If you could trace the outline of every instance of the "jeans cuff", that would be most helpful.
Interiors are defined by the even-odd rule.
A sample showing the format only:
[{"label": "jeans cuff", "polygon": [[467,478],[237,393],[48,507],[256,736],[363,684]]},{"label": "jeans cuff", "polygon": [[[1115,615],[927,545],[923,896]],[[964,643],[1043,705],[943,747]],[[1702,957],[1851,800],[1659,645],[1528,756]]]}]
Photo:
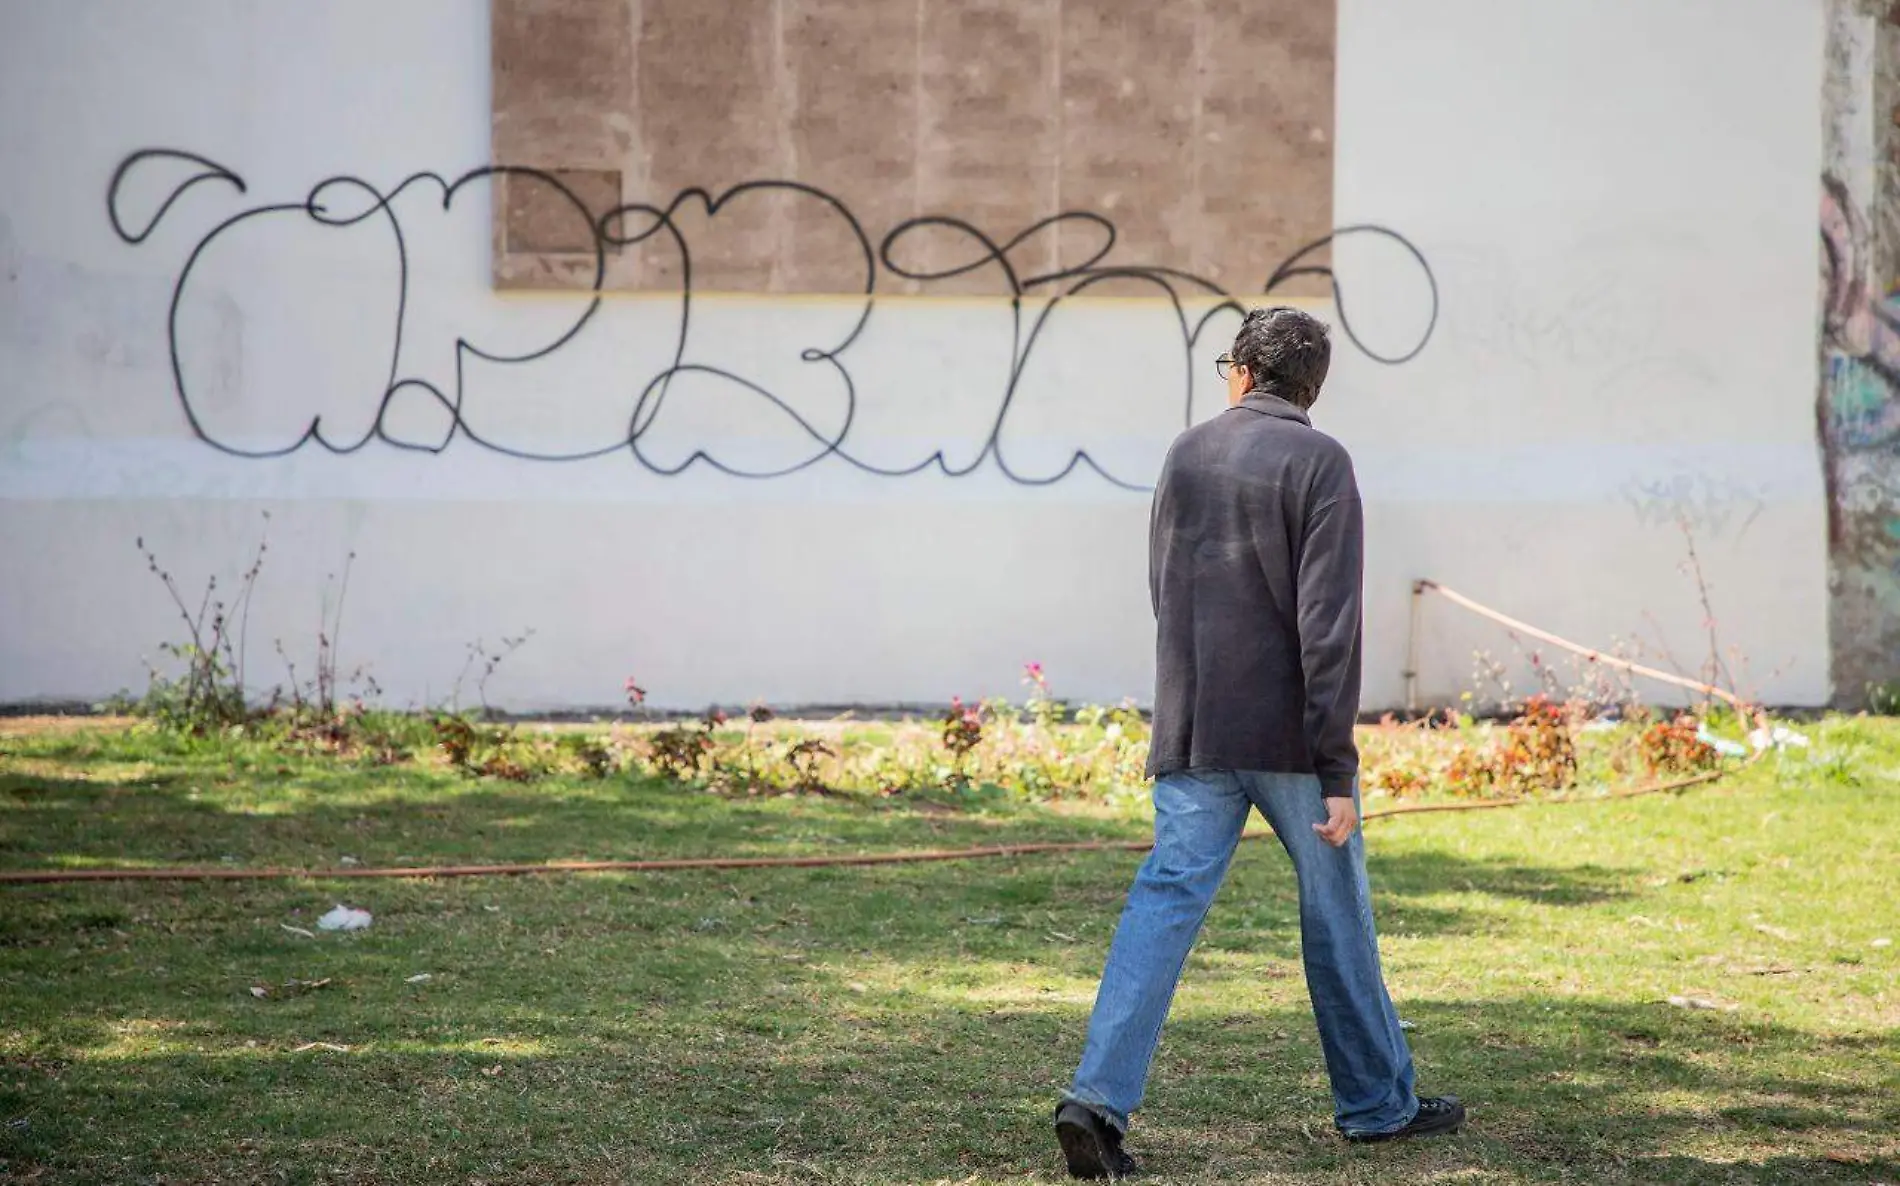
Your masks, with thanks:
[{"label": "jeans cuff", "polygon": [[1063,1106],[1072,1103],[1085,1107],[1125,1136],[1128,1128],[1128,1118],[1122,1115],[1103,1101],[1072,1090],[1063,1092],[1057,1110]]},{"label": "jeans cuff", "polygon": [[1359,1137],[1388,1134],[1399,1131],[1411,1123],[1416,1117],[1420,1105],[1415,1094],[1403,1118],[1396,1123],[1377,1127],[1365,1127],[1336,1121],[1336,1126],[1341,1133],[1348,1137]]}]

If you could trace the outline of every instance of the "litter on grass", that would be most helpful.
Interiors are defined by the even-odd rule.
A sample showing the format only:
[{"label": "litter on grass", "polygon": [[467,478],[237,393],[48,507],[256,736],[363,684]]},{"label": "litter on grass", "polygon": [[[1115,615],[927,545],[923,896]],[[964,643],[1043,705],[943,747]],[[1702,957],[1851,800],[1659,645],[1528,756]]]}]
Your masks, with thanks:
[{"label": "litter on grass", "polygon": [[1722,755],[1729,757],[1745,757],[1749,753],[1748,748],[1739,743],[1719,737],[1709,732],[1706,727],[1699,727],[1696,734],[1696,739]]},{"label": "litter on grass", "polygon": [[328,931],[356,931],[368,928],[373,921],[371,912],[338,904],[332,909],[317,920],[318,929]]},{"label": "litter on grass", "polygon": [[1693,1010],[1732,1012],[1737,1010],[1739,1006],[1719,1002],[1705,997],[1682,995],[1672,995],[1666,998],[1668,1004],[1675,1007]]},{"label": "litter on grass", "polygon": [[1795,748],[1805,749],[1811,747],[1811,741],[1807,736],[1777,724],[1772,730],[1758,728],[1749,734],[1749,742],[1758,751],[1770,749]]}]

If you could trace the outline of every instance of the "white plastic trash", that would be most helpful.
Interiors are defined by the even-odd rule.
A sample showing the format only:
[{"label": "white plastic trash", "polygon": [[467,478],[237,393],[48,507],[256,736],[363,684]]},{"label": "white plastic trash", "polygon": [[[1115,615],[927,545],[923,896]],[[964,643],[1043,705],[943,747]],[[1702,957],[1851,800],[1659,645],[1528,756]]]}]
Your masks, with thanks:
[{"label": "white plastic trash", "polygon": [[1734,741],[1717,737],[1705,728],[1699,728],[1696,735],[1697,740],[1713,749],[1719,754],[1731,757],[1745,757],[1749,751],[1745,747]]},{"label": "white plastic trash", "polygon": [[1749,739],[1754,748],[1758,751],[1791,747],[1804,749],[1812,746],[1809,737],[1777,724],[1772,731],[1759,728],[1750,733]]},{"label": "white plastic trash", "polygon": [[372,916],[368,911],[337,904],[333,909],[319,918],[316,925],[319,929],[327,931],[356,931],[368,928],[373,921]]}]

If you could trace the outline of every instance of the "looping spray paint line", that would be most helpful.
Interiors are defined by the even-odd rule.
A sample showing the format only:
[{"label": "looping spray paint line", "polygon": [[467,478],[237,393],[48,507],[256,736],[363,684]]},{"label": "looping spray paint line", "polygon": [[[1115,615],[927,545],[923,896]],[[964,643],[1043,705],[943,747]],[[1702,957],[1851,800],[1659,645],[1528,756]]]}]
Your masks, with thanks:
[{"label": "looping spray paint line", "polygon": [[[167,319],[174,394],[197,439],[231,456],[262,459],[286,456],[312,445],[335,454],[353,454],[375,441],[424,455],[442,453],[459,437],[498,455],[536,462],[575,462],[625,452],[657,476],[674,476],[701,465],[735,478],[780,478],[832,459],[870,475],[896,478],[934,470],[950,478],[969,476],[990,463],[1012,483],[1049,486],[1086,467],[1113,486],[1146,492],[1148,485],[1112,471],[1086,449],[1075,449],[1057,469],[1029,474],[1004,456],[1003,435],[1034,349],[1062,302],[1115,279],[1149,285],[1163,298],[1182,346],[1181,426],[1190,423],[1196,345],[1216,315],[1245,312],[1241,302],[1208,278],[1165,266],[1109,262],[1120,238],[1112,220],[1093,211],[1059,212],[999,242],[968,221],[945,215],[925,215],[897,224],[876,243],[844,201],[816,186],[789,180],[752,180],[716,193],[696,187],[683,190],[664,206],[630,202],[595,217],[574,189],[548,171],[518,166],[486,166],[449,180],[432,172],[413,173],[387,192],[358,177],[334,176],[317,183],[301,201],[259,205],[219,221],[194,244],[177,277]],[[377,217],[390,232],[398,276],[390,363],[370,427],[358,434],[335,435],[315,415],[288,442],[263,448],[224,439],[201,419],[188,382],[178,323],[200,261],[224,234],[250,220],[299,215],[326,229],[345,229]],[[453,391],[419,375],[404,375],[402,357],[409,311],[410,249],[396,200],[414,187],[436,186],[446,213],[468,185],[500,178],[512,184],[546,186],[590,229],[592,278],[576,318],[548,342],[517,354],[487,350],[461,334],[455,338]],[[842,394],[842,412],[830,428],[820,426],[767,384],[727,367],[691,359],[694,257],[679,215],[691,204],[712,218],[736,201],[761,194],[814,203],[849,229],[863,266],[862,309],[839,341],[802,347],[799,361],[829,369]],[[861,388],[844,357],[871,326],[880,267],[894,276],[927,284],[995,267],[1003,278],[1011,316],[1008,368],[980,449],[966,462],[953,461],[946,446],[907,464],[867,457],[847,444],[860,412]],[[548,357],[578,338],[600,310],[608,250],[650,242],[666,244],[677,256],[681,279],[671,361],[641,386],[622,437],[584,448],[554,452],[517,447],[482,434],[467,419],[463,389],[470,360],[501,366],[523,366]],[[1295,251],[1271,272],[1261,291],[1269,296],[1297,276],[1321,277],[1331,286],[1344,336],[1368,358],[1392,366],[1418,356],[1434,334],[1439,316],[1438,283],[1422,251],[1394,229],[1362,223],[1345,227]],[[699,446],[669,465],[642,447],[672,397],[675,378],[692,375],[726,383],[789,427],[809,448],[790,463],[765,468],[736,465]],[[1303,262],[1341,238],[1359,235],[1391,239],[1417,263],[1431,296],[1424,327],[1411,349],[1384,355],[1365,344],[1348,316],[1343,288],[1331,266]],[[131,154],[116,168],[107,190],[107,211],[112,230],[127,245],[142,245],[192,187],[213,179],[249,193],[241,176],[199,154],[153,147]],[[1024,276],[1011,255],[1064,228],[1098,230],[1101,238],[1081,264]],[[138,231],[127,229],[125,186],[140,166],[162,160],[192,168]],[[967,238],[971,251],[950,266],[922,267],[903,262],[905,244],[937,232]],[[420,440],[391,428],[391,411],[413,392],[438,409],[445,423],[439,434]],[[1215,306],[1190,321],[1185,301],[1217,297]],[[1043,307],[1025,327],[1023,300],[1045,294]]]}]

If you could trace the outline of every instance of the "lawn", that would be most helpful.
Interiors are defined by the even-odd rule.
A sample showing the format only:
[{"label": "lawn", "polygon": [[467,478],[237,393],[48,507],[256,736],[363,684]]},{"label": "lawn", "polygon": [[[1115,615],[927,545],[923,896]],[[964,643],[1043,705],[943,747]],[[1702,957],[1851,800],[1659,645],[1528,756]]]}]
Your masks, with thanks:
[{"label": "lawn", "polygon": [[[0,885],[0,1177],[20,1182],[1051,1182],[1061,1175],[1047,1120],[1078,1052],[1095,978],[1137,855],[1111,852],[926,865],[422,881]],[[1284,1183],[1900,1182],[1900,723],[1835,718],[1812,727],[1816,745],[1679,796],[1399,818],[1368,827],[1387,972],[1428,1090],[1460,1092],[1473,1112],[1465,1135],[1409,1145],[1350,1148],[1333,1135],[1320,1055],[1300,976],[1292,875],[1273,844],[1244,847],[1186,975],[1130,1145],[1160,1180]],[[0,869],[117,864],[380,864],[887,850],[1019,840],[1141,838],[1141,817],[1098,806],[800,796],[730,798],[621,777],[508,784],[429,768],[288,757],[246,743],[192,743],[122,726],[0,723]],[[374,912],[366,932],[300,934],[337,901]]]}]

